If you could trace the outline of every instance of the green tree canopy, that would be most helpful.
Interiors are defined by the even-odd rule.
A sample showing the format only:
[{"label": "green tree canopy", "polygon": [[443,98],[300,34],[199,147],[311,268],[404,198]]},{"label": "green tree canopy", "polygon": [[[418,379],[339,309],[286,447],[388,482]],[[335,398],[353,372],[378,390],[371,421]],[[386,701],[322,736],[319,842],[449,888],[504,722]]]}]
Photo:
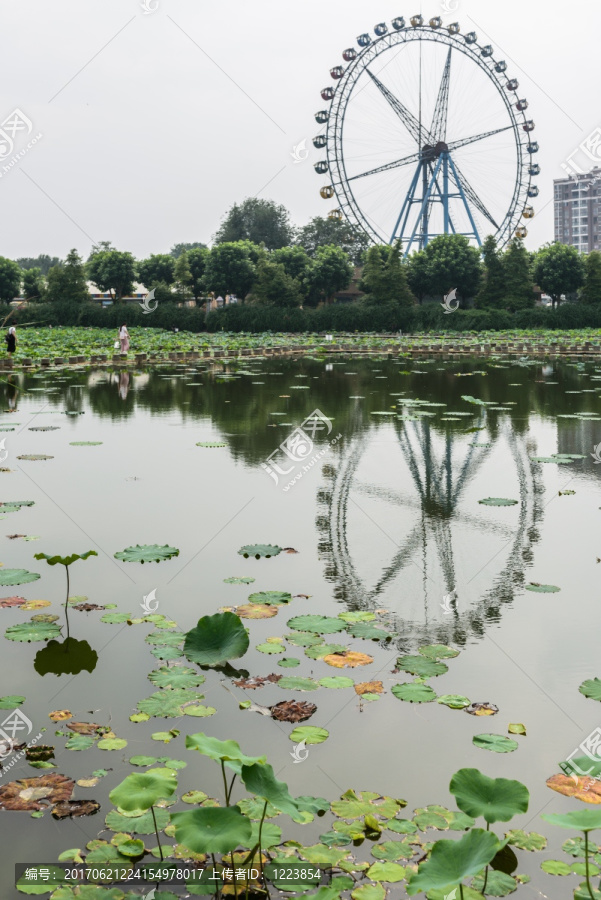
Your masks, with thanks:
[{"label": "green tree canopy", "polygon": [[203,249],[208,250],[207,245],[201,242],[193,242],[189,243],[177,243],[172,247],[170,251],[170,255],[176,258],[180,256],[182,252],[187,251],[189,252],[193,250],[199,249]]},{"label": "green tree canopy", "polygon": [[256,198],[248,198],[240,204],[234,204],[226,215],[213,239],[215,244],[228,243],[247,240],[257,244],[263,243],[265,247],[271,250],[287,246],[291,244],[293,237],[293,231],[288,210],[282,205],[278,205],[274,201]]},{"label": "green tree canopy", "polygon": [[401,260],[401,242],[396,242],[393,246],[383,245],[377,245],[370,248],[368,252],[361,282],[361,288],[366,294],[366,302],[379,305],[385,303],[396,304],[403,307],[409,307],[415,304],[415,299],[408,285],[406,267]]},{"label": "green tree canopy", "polygon": [[103,242],[93,248],[87,263],[87,271],[89,279],[103,292],[110,291],[119,302],[124,295],[132,292],[135,278],[135,260],[131,253],[117,250],[111,247],[110,242]]},{"label": "green tree canopy", "polygon": [[354,270],[347,254],[341,247],[329,245],[317,248],[311,265],[305,276],[304,281],[308,301],[310,305],[322,300],[330,299],[335,293],[348,287],[353,275]]},{"label": "green tree canopy", "polygon": [[0,257],[0,300],[6,302],[10,302],[19,295],[21,285],[22,275],[21,269],[17,263],[7,258]]},{"label": "green tree canopy", "polygon": [[529,254],[520,239],[514,237],[507,246],[502,258],[502,267],[505,284],[505,298],[503,302],[504,307],[512,311],[533,307],[535,303],[535,298],[531,273],[531,262]]},{"label": "green tree canopy", "polygon": [[256,272],[256,267],[251,258],[248,242],[225,242],[217,245],[211,249],[207,262],[204,277],[204,283],[207,290],[224,296],[229,293],[233,293],[242,300],[249,292],[255,280]]},{"label": "green tree canopy", "polygon": [[70,305],[80,304],[89,300],[89,294],[87,286],[85,265],[75,249],[72,249],[63,264],[51,268],[48,274],[45,298],[48,302]]},{"label": "green tree canopy", "polygon": [[208,248],[203,246],[192,247],[187,252],[188,264],[191,276],[190,288],[195,299],[198,300],[203,291],[203,281],[210,252]]},{"label": "green tree canopy", "polygon": [[295,243],[303,247],[312,258],[320,247],[333,245],[339,247],[347,253],[354,265],[361,265],[364,260],[364,256],[370,245],[370,240],[365,233],[351,226],[346,222],[332,218],[314,217],[310,222],[298,231]]},{"label": "green tree canopy", "polygon": [[544,246],[536,253],[533,272],[535,281],[545,293],[551,296],[554,306],[559,304],[562,294],[568,294],[578,290],[585,283],[585,266],[581,255],[575,247],[556,242]]},{"label": "green tree canopy", "polygon": [[46,276],[51,268],[61,264],[61,260],[57,257],[51,257],[45,253],[34,258],[29,257],[17,259],[17,262],[21,269],[26,270],[35,268],[39,268],[42,274]]},{"label": "green tree canopy", "polygon": [[290,246],[275,250],[270,255],[270,261],[283,265],[285,270],[288,275],[301,281],[307,275],[312,263],[311,259],[302,246]]},{"label": "green tree canopy", "polygon": [[299,307],[302,302],[302,294],[298,280],[289,275],[282,264],[264,260],[258,264],[256,282],[253,288],[253,294],[261,304],[282,307]]},{"label": "green tree canopy", "polygon": [[22,294],[23,298],[40,300],[44,294],[45,288],[45,282],[39,267],[26,269],[22,274]]},{"label": "green tree canopy", "polygon": [[144,284],[146,288],[150,289],[160,282],[167,284],[171,284],[174,280],[175,260],[170,254],[153,254],[148,258],[138,262],[138,278]]},{"label": "green tree canopy", "polygon": [[442,234],[433,239],[425,249],[428,290],[428,295],[443,297],[452,289],[456,289],[463,299],[475,296],[479,288],[481,276],[480,251],[471,245],[467,237],[459,234]]},{"label": "green tree canopy", "polygon": [[481,308],[503,308],[506,295],[506,275],[502,257],[498,250],[495,238],[491,235],[486,238],[482,247],[482,253],[484,268],[483,276],[479,292],[476,298],[476,307]]},{"label": "green tree canopy", "polygon": [[588,304],[594,304],[601,303],[601,252],[597,251],[592,251],[587,255],[585,266],[585,279],[581,294],[582,301]]},{"label": "green tree canopy", "polygon": [[192,282],[192,275],[188,261],[188,256],[187,251],[183,251],[177,259],[175,264],[174,279],[179,293],[184,297],[189,294],[190,286]]},{"label": "green tree canopy", "polygon": [[407,268],[406,272],[408,284],[413,294],[421,304],[429,292],[430,284],[428,269],[428,259],[424,250],[414,252],[407,257],[406,264]]}]

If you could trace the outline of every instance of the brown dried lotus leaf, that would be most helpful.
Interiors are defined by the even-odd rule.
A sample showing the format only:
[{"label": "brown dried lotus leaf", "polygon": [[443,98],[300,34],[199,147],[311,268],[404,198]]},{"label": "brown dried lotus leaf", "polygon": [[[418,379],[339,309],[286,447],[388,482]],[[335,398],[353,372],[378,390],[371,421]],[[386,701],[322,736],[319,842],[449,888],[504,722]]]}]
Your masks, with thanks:
[{"label": "brown dried lotus leaf", "polygon": [[14,596],[12,597],[0,598],[0,608],[19,607],[26,603],[25,598]]},{"label": "brown dried lotus leaf", "polygon": [[601,804],[601,782],[594,778],[571,776],[567,776],[563,774],[557,774],[549,778],[546,782],[547,786],[553,790],[568,797],[573,797],[586,803],[593,804]]},{"label": "brown dried lotus leaf", "polygon": [[233,681],[233,684],[238,687],[246,689],[257,689],[262,687],[268,683],[277,683],[283,676],[279,674],[272,674],[265,676],[252,676]]},{"label": "brown dried lotus leaf", "polygon": [[52,811],[52,817],[56,819],[62,819],[68,817],[72,818],[86,816],[95,814],[100,808],[100,804],[92,800],[67,800],[56,803]]},{"label": "brown dried lotus leaf", "polygon": [[66,776],[59,774],[48,774],[41,776],[22,779],[12,782],[0,787],[0,809],[26,811],[40,811],[56,803],[69,800],[75,786],[75,782]]},{"label": "brown dried lotus leaf", "polygon": [[367,665],[373,662],[373,657],[365,654],[354,651],[349,651],[344,653],[330,654],[323,657],[323,661],[329,665],[338,668],[354,668],[360,666]]},{"label": "brown dried lotus leaf", "polygon": [[359,695],[370,693],[380,694],[384,692],[383,682],[379,681],[374,681],[372,682],[367,682],[355,684],[354,688],[356,693]]},{"label": "brown dried lotus leaf", "polygon": [[99,724],[82,722],[68,722],[66,727],[72,731],[82,735],[94,735],[102,728]]},{"label": "brown dried lotus leaf", "polygon": [[64,721],[72,717],[72,713],[66,709],[61,710],[57,710],[53,711],[48,714],[50,719],[55,722]]},{"label": "brown dried lotus leaf", "polygon": [[465,709],[468,714],[476,716],[491,716],[496,714],[499,712],[499,708],[494,704],[487,702],[475,702]]},{"label": "brown dried lotus leaf", "polygon": [[20,608],[25,611],[38,610],[50,606],[51,602],[47,600],[34,600],[26,601]]},{"label": "brown dried lotus leaf", "polygon": [[255,619],[261,619],[270,618],[276,616],[278,612],[277,606],[262,604],[250,604],[233,608],[233,610],[240,618]]},{"label": "brown dried lotus leaf", "polygon": [[271,716],[278,721],[285,721],[295,723],[309,719],[317,710],[317,705],[304,701],[287,700],[289,701],[282,701],[271,707]]}]

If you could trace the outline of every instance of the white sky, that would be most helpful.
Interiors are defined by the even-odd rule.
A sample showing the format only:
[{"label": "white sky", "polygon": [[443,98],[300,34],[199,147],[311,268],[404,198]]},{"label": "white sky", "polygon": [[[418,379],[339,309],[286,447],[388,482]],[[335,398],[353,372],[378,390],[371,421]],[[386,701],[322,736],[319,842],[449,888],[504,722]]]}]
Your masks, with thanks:
[{"label": "white sky", "polygon": [[[324,154],[311,148],[311,139],[318,130],[313,114],[324,106],[319,90],[332,83],[328,69],[342,63],[341,52],[378,22],[418,13],[420,2],[337,0],[223,0],[158,0],[159,8],[146,16],[138,0],[1,0],[2,33],[0,122],[18,106],[44,136],[6,173],[0,161],[0,254],[13,258],[46,253],[63,257],[73,245],[86,257],[93,241],[107,240],[141,258],[182,241],[209,241],[230,204],[256,194],[287,205],[296,224],[327,213],[332,206],[319,197],[320,180],[311,165]],[[569,4],[548,0],[436,0],[423,6],[423,16],[443,15],[445,23],[458,19],[463,31],[476,30],[481,44],[490,42],[520,82],[519,95],[527,97],[541,150],[536,159],[542,168],[536,218],[529,224],[528,247],[533,248],[553,237],[552,180],[563,175],[561,163],[601,121],[601,111],[591,101],[597,83],[601,5],[593,0],[574,0]],[[304,163],[295,164],[290,151],[305,137],[312,153]],[[455,12],[444,13],[445,1]]]}]

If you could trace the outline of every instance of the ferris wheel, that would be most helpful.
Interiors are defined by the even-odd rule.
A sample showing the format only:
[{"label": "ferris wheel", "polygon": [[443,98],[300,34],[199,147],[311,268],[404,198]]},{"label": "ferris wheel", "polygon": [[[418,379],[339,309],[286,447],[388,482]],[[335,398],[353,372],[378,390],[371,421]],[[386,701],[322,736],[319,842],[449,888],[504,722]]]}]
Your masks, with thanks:
[{"label": "ferris wheel", "polygon": [[501,248],[515,236],[527,237],[526,221],[535,215],[530,202],[540,191],[531,180],[541,172],[534,158],[540,147],[531,137],[535,122],[527,117],[528,101],[519,97],[519,81],[506,75],[507,62],[495,58],[492,45],[480,45],[475,31],[462,35],[458,22],[444,26],[440,16],[426,21],[418,14],[407,23],[403,17],[393,19],[390,28],[385,22],[375,25],[373,34],[360,34],[357,39],[358,49],[349,46],[342,54],[345,65],[334,66],[329,73],[336,84],[321,91],[321,98],[331,104],[314,116],[325,129],[312,140],[315,147],[326,151],[326,157],[313,166],[318,174],[331,176],[320,192],[324,200],[335,198],[337,205],[328,215],[362,229],[376,243],[402,242],[406,253],[423,248],[438,234],[463,234],[480,246],[487,235],[493,235]]}]

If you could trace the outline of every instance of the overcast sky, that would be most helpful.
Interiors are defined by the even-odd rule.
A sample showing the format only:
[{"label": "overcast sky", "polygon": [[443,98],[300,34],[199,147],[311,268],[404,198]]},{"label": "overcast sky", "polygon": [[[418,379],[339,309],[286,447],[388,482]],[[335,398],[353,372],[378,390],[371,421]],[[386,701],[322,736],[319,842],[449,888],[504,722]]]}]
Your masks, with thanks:
[{"label": "overcast sky", "polygon": [[[331,83],[329,68],[342,62],[341,52],[378,22],[419,12],[419,0],[407,5],[385,0],[217,0],[1,0],[2,33],[0,122],[18,108],[33,124],[28,140],[43,135],[7,172],[0,160],[1,254],[12,258],[46,253],[62,257],[74,246],[86,257],[94,241],[107,240],[141,258],[182,241],[209,241],[225,211],[236,201],[258,195],[287,205],[297,225],[332,208],[318,196],[322,182],[311,165],[324,155],[310,146],[317,128],[313,115],[324,106],[319,90]],[[540,147],[540,195],[527,242],[531,249],[553,237],[552,181],[563,174],[560,164],[601,122],[597,93],[601,4],[589,0],[572,0],[570,4],[537,0],[436,0],[422,7],[423,16],[442,15],[445,23],[458,19],[464,32],[475,29],[482,44],[490,42],[520,82],[520,95],[528,98]],[[312,154],[302,163],[295,163],[290,151],[305,138]],[[27,146],[23,132],[16,134],[15,152]],[[145,14],[142,2],[159,8]]]}]

